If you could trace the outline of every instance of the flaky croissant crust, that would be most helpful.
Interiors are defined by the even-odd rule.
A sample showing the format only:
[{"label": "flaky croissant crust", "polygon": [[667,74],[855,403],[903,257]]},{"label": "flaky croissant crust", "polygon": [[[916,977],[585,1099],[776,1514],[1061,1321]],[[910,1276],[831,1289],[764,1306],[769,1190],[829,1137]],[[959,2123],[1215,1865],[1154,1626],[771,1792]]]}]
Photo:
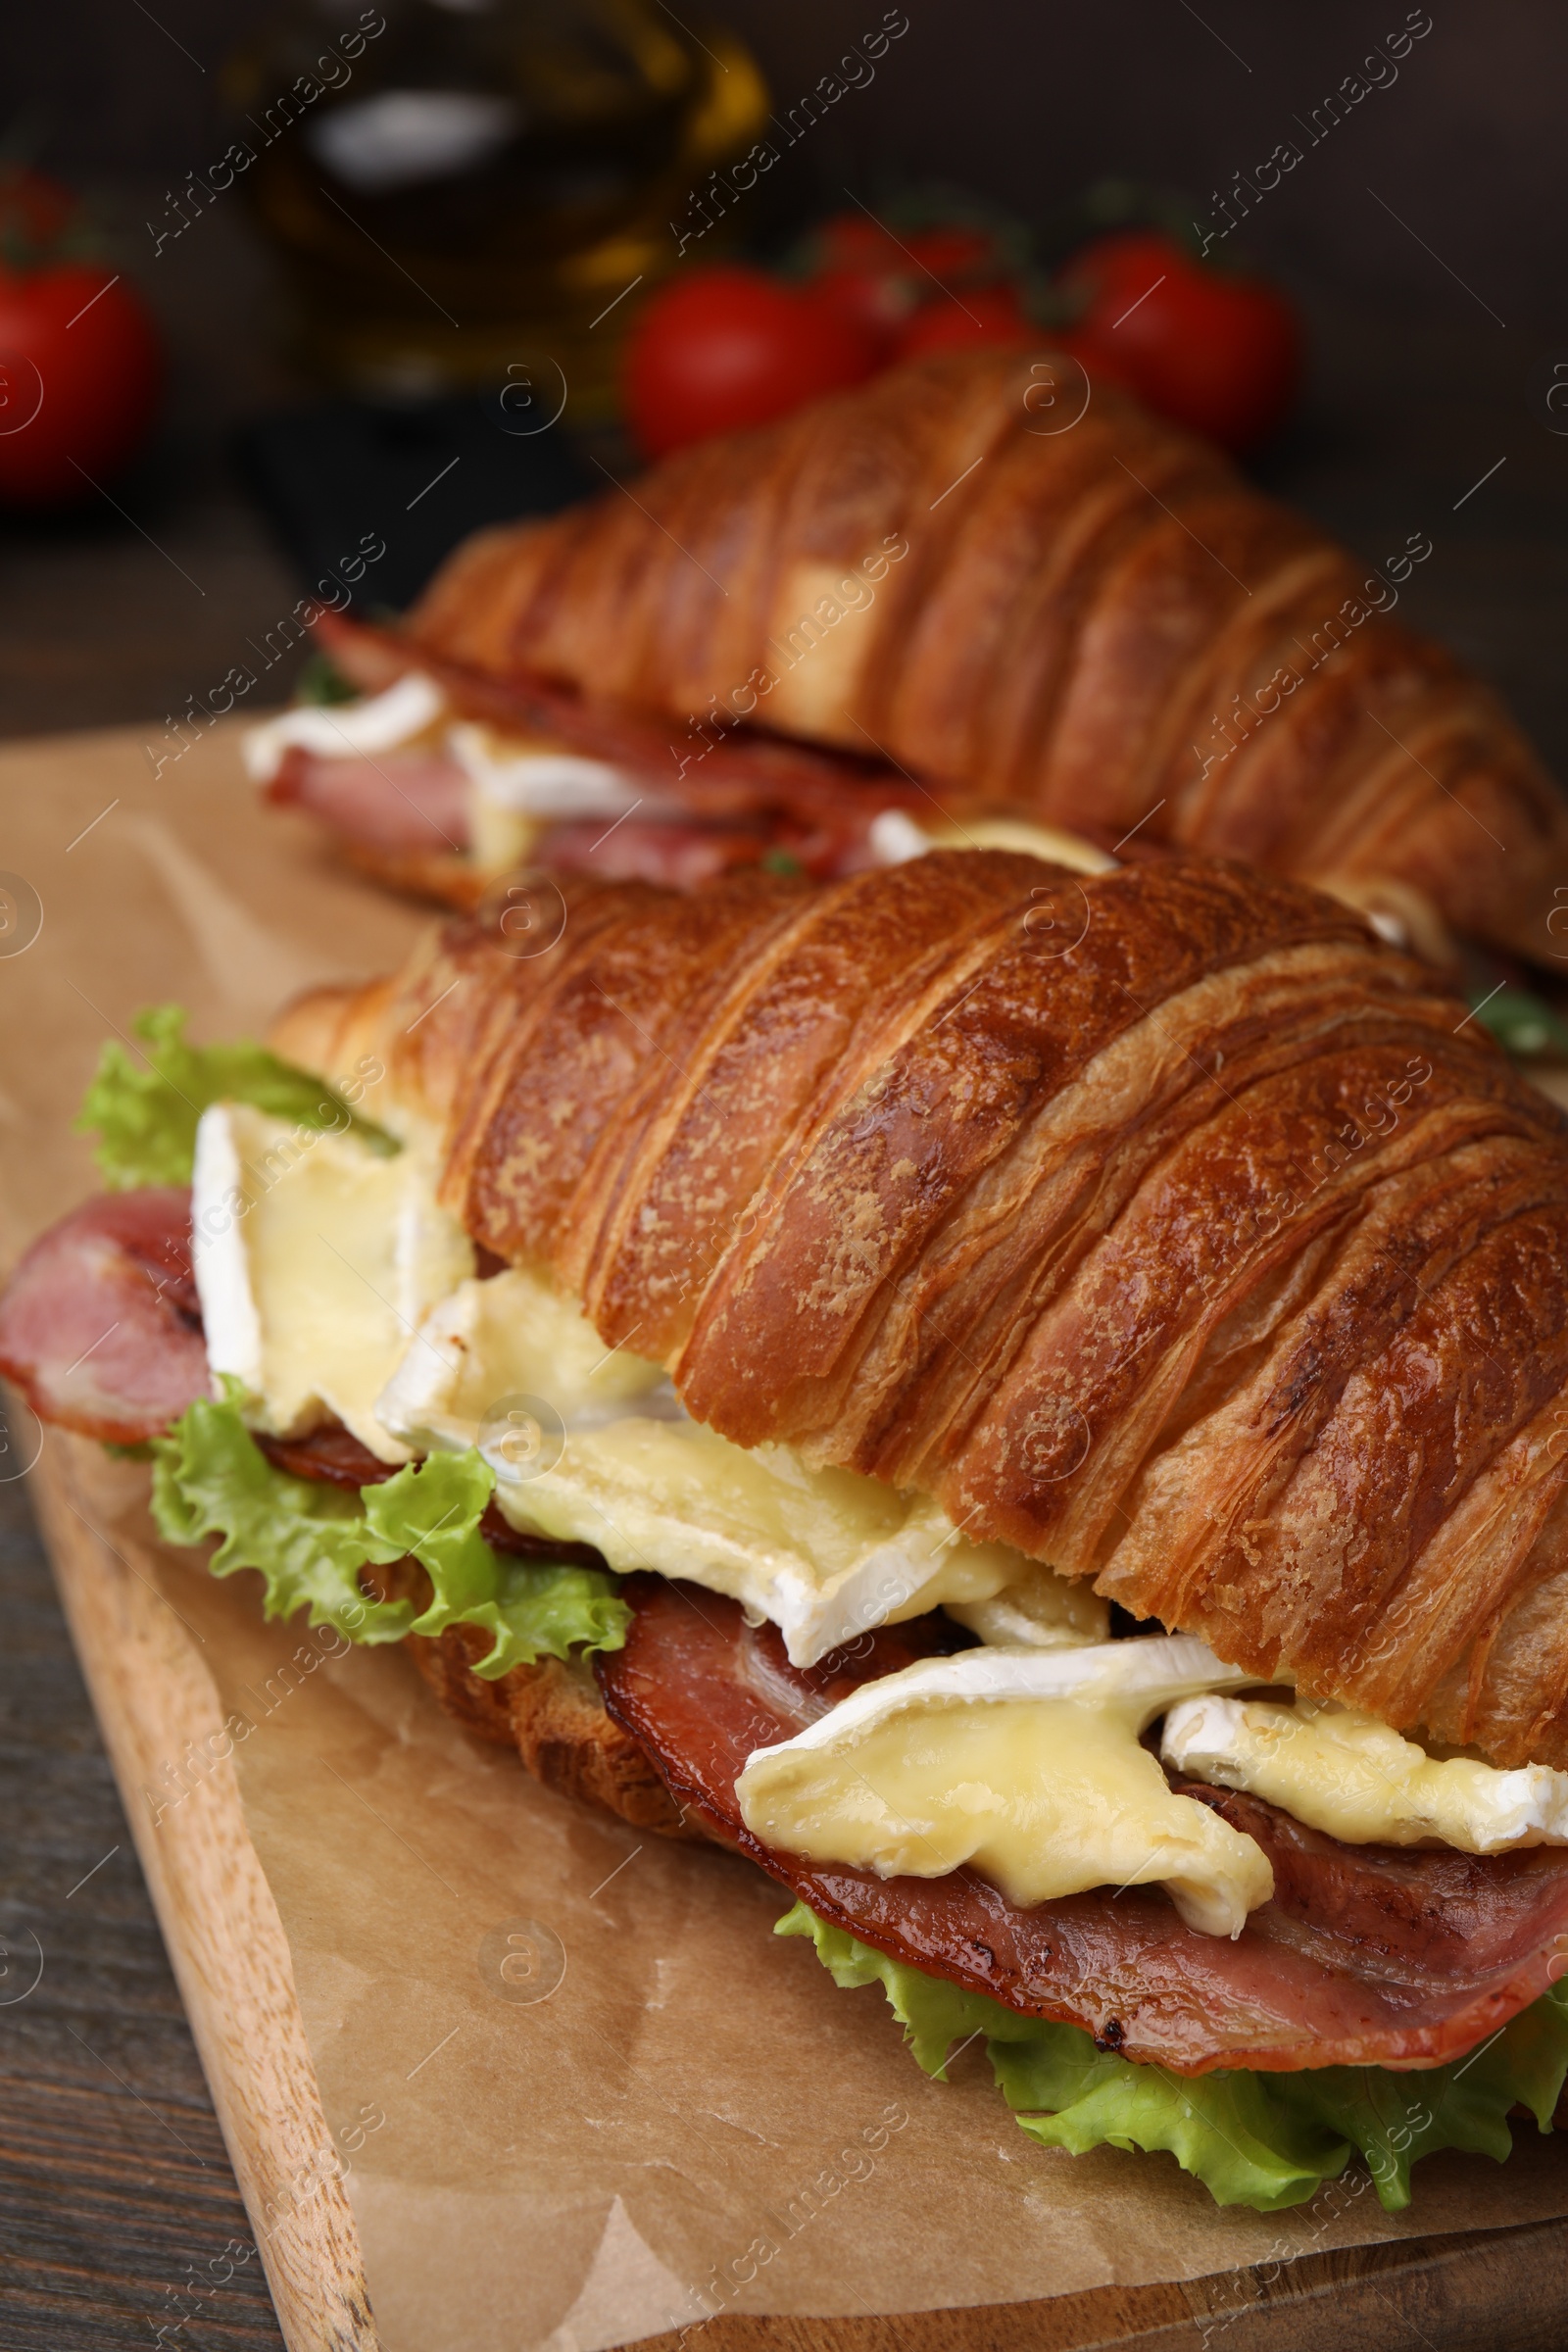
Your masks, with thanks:
[{"label": "flaky croissant crust", "polygon": [[1327,885],[1401,882],[1434,903],[1455,929],[1546,959],[1556,885],[1568,883],[1568,805],[1493,697],[1445,651],[1392,619],[1417,560],[1401,547],[1380,566],[1361,562],[1243,479],[1219,453],[1102,386],[1079,414],[1087,386],[1071,361],[981,351],[915,363],[765,429],[706,442],[552,521],[479,533],[448,563],[409,620],[413,651],[455,673],[494,682],[539,675],[669,717],[670,778],[701,776],[708,745],[738,720],[892,761],[949,807],[1006,804],[1113,845],[1132,830]]},{"label": "flaky croissant crust", "polygon": [[1010,853],[946,853],[816,890],[760,873],[684,897],[643,885],[537,887],[531,906],[446,928],[393,980],[304,1000],[278,1026],[278,1047],[327,1075],[375,1051],[400,1103],[443,1132],[446,1199],[478,1243],[582,1298],[605,1341],[665,1361],[692,1412],[745,1446],[766,1440],[936,1495],[967,1534],[1004,1540],[1252,1669],[1510,1762],[1568,1760],[1568,1129],[1424,966],[1381,945],[1343,905],[1211,860],[1174,859],[1084,878]]}]

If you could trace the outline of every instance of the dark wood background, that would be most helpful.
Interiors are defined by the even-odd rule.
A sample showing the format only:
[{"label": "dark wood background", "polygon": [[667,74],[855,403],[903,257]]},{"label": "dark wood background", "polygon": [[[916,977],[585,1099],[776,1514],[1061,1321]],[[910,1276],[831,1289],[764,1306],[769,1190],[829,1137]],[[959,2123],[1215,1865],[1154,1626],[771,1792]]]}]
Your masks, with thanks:
[{"label": "dark wood background", "polygon": [[[1443,9],[1391,90],[1373,94],[1254,219],[1250,243],[1297,290],[1313,327],[1314,371],[1299,418],[1255,470],[1376,562],[1419,529],[1435,542],[1404,606],[1506,692],[1561,774],[1568,764],[1568,440],[1552,435],[1529,393],[1533,371],[1568,354],[1568,151],[1557,122],[1568,73],[1568,20],[1551,0],[1511,0],[1506,11]],[[74,2352],[126,2345],[275,2346],[279,2340],[256,2258],[221,2276],[250,2236],[21,1488],[1,1485],[0,1520],[0,2346],[6,2352]],[[214,143],[220,57],[261,12],[236,0],[160,0],[155,19],[121,0],[79,0],[71,10],[12,9],[0,21],[0,88],[53,117],[42,159],[95,184],[119,247],[163,316],[175,365],[160,442],[119,494],[134,524],[104,508],[57,523],[0,523],[0,735],[162,718],[292,604],[298,584],[239,488],[230,444],[241,422],[306,391],[278,356],[278,297],[238,201],[152,266],[142,219]],[[799,204],[893,169],[963,181],[1036,214],[1109,169],[1207,189],[1256,160],[1406,12],[1336,1],[1313,11],[1264,12],[1225,0],[1109,0],[1094,10],[907,1],[911,28],[871,90],[842,105],[800,165]],[[867,0],[809,0],[788,12],[751,0],[729,12],[751,34],[786,103],[882,12]],[[1558,2239],[1529,2231],[1493,2258],[1518,2269],[1516,2327],[1486,2335],[1487,2352],[1565,2340]],[[1254,2318],[1226,2326],[1234,2344],[1323,2341],[1303,2304],[1288,2337]],[[1373,2279],[1343,2306],[1355,2342],[1375,2342],[1386,2302]],[[1199,2342],[1201,2324],[1151,2305],[1138,2318],[1161,2343]],[[1401,2317],[1386,2339],[1454,2343],[1439,2293],[1422,2328]],[[1302,2263],[1297,2284],[1325,2324],[1321,2280]],[[1436,2280],[1456,2250],[1433,2247]]]},{"label": "dark wood background", "polygon": [[[1439,551],[1412,584],[1405,611],[1450,639],[1508,693],[1560,770],[1568,773],[1568,710],[1550,598],[1561,592],[1568,442],[1547,432],[1528,394],[1533,372],[1568,355],[1568,147],[1557,122],[1568,75],[1568,15],[1552,0],[1462,11],[1439,5],[1392,87],[1371,93],[1245,223],[1246,249],[1294,289],[1313,325],[1313,371],[1298,420],[1259,470],[1374,559],[1415,527],[1431,531]],[[116,493],[134,525],[101,503],[64,523],[0,522],[0,732],[14,734],[158,716],[212,681],[289,608],[299,588],[237,485],[230,445],[240,423],[307,391],[280,356],[287,309],[237,189],[154,262],[145,223],[188,170],[204,168],[225,143],[221,62],[268,15],[266,0],[73,0],[72,7],[0,10],[0,85],[13,118],[34,126],[41,159],[94,187],[117,254],[163,318],[174,364],[159,443]],[[910,25],[866,90],[845,98],[769,176],[781,205],[801,212],[878,185],[885,173],[947,177],[1041,219],[1097,176],[1117,171],[1187,189],[1197,204],[1262,158],[1409,13],[1400,0],[1326,0],[1317,9],[1264,10],[1226,0],[1101,0],[1093,10],[1026,0],[910,0]],[[740,0],[725,12],[753,41],[785,106],[814,84],[851,39],[881,18],[880,0]],[[1507,465],[1455,514],[1451,506],[1501,455]]]}]

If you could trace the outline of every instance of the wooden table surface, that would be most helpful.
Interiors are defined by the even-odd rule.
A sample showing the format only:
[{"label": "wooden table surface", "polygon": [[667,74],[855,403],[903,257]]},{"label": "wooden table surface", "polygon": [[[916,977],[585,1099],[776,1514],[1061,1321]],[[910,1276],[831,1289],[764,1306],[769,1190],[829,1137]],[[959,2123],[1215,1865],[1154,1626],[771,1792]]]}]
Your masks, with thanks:
[{"label": "wooden table surface", "polygon": [[[282,2341],[257,2259],[240,2260],[251,2233],[21,1482],[0,1484],[0,2333],[5,2352],[118,2352],[157,2340],[239,2352],[277,2352]],[[192,2270],[213,2287],[180,2334],[172,2326],[193,2309]],[[31,1991],[40,1944],[47,1956]]]},{"label": "wooden table surface", "polygon": [[[21,1485],[0,1486],[0,2352],[119,2352],[119,2346],[276,2347],[281,2341],[230,2169]],[[1408,616],[1441,633],[1506,692],[1559,772],[1568,776],[1568,440],[1549,435],[1528,406],[1525,380],[1545,347],[1527,332],[1477,328],[1455,294],[1454,309],[1424,322],[1320,317],[1318,376],[1301,424],[1259,472],[1375,561],[1425,530],[1435,551],[1410,587]],[[1249,2275],[1212,2291],[1202,2282],[1065,2299],[1037,2311],[1027,2336],[999,2322],[995,2340],[1072,2349],[1113,2342],[1148,2348],[1422,2345],[1506,2352],[1568,2342],[1568,2226],[1550,2225],[1479,2241],[1448,2238],[1300,2260],[1275,2279]],[[1,592],[0,733],[161,711],[183,625],[160,570],[188,528],[217,536],[230,558],[216,590],[235,630],[276,592],[276,562],[220,482],[183,520],[176,496],[155,552],[120,532],[108,565],[92,532],[44,544],[33,530],[10,545],[42,564],[52,594],[29,601],[14,570]],[[845,2352],[944,2352],[982,2340],[954,2314],[855,2325],[834,2333]],[[718,2322],[703,2330],[714,2351],[806,2352],[822,2340],[808,2322]]]}]

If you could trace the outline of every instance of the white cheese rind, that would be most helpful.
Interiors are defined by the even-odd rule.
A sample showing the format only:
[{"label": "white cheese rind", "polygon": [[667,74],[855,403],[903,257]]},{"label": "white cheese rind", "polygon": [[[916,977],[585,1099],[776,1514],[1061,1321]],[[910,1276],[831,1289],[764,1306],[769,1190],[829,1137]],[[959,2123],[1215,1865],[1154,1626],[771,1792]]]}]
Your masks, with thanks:
[{"label": "white cheese rind", "polygon": [[867,836],[868,847],[877,863],[890,866],[911,861],[928,854],[935,846],[933,838],[906,812],[893,808],[878,812],[872,819]]},{"label": "white cheese rind", "polygon": [[509,737],[483,725],[460,721],[449,730],[447,744],[468,779],[468,825],[470,857],[480,868],[493,874],[524,861],[541,821],[563,817],[602,818],[610,823],[635,807],[639,798],[631,781],[612,764]]},{"label": "white cheese rind", "polygon": [[237,1212],[246,1196],[246,1175],[233,1123],[224,1106],[213,1106],[199,1120],[194,1151],[192,1184],[192,1258],[215,1395],[220,1393],[220,1374],[238,1379],[249,1396],[259,1395],[263,1384],[263,1348],[261,1318]]},{"label": "white cheese rind", "polygon": [[334,1415],[383,1461],[405,1462],[410,1450],[384,1428],[375,1411],[375,1401],[427,1308],[472,1271],[472,1245],[435,1201],[432,1171],[417,1150],[380,1157],[351,1135],[290,1126],[246,1104],[218,1104],[206,1110],[199,1125],[193,1183],[193,1262],[212,1370],[242,1382],[254,1425],[277,1436],[300,1435]]},{"label": "white cheese rind", "polygon": [[259,785],[271,782],[290,748],[298,748],[328,758],[349,758],[395,749],[421,736],[444,715],[447,706],[441,690],[425,674],[413,670],[378,695],[340,705],[298,705],[246,731],[240,748],[249,777]]},{"label": "white cheese rind", "polygon": [[816,1860],[871,1869],[882,1876],[938,1877],[970,1866],[1023,1906],[1102,1886],[1164,1884],[1186,1923],[1203,1933],[1234,1936],[1272,1891],[1272,1871],[1259,1845],[1198,1801],[1175,1794],[1138,1734],[1173,1700],[1212,1684],[1234,1688],[1254,1678],[1223,1665],[1201,1642],[1171,1638],[1102,1644],[1077,1650],[979,1649],[921,1663],[861,1688],[792,1740],[754,1752],[736,1785],[744,1820],[762,1842]]},{"label": "white cheese rind", "polygon": [[1025,1563],[1004,1545],[974,1544],[958,1535],[937,1504],[845,1470],[806,1468],[785,1446],[739,1447],[686,1417],[655,1419],[645,1413],[567,1433],[559,1459],[521,1484],[498,1484],[498,1507],[516,1524],[597,1545],[619,1572],[648,1568],[704,1585],[780,1626],[791,1662],[804,1667],[877,1625],[915,1615],[948,1601],[979,1598],[1016,1582]]},{"label": "white cheese rind", "polygon": [[1169,1636],[1064,1649],[984,1647],[922,1661],[894,1675],[864,1685],[788,1741],[756,1752],[760,1755],[824,1748],[925,1700],[1068,1700],[1095,1705],[1113,1700],[1142,1709],[1139,1731],[1174,1702],[1197,1691],[1255,1687],[1257,1675],[1223,1663],[1204,1642],[1193,1637]]},{"label": "white cheese rind", "polygon": [[1470,1854],[1489,1854],[1544,1843],[1568,1843],[1568,1773],[1540,1765],[1502,1770],[1469,1758],[1431,1758],[1418,1744],[1358,1710],[1299,1698],[1294,1705],[1204,1695],[1173,1707],[1165,1722],[1160,1752],[1167,1763],[1193,1777],[1260,1795],[1304,1824],[1348,1843],[1410,1844],[1434,1838]]},{"label": "white cheese rind", "polygon": [[[432,1310],[376,1404],[383,1426],[415,1450],[478,1445],[497,1472],[497,1506],[516,1527],[597,1546],[617,1571],[649,1568],[705,1585],[780,1625],[793,1662],[806,1665],[878,1624],[951,1601],[961,1606],[1011,1587],[1021,1594],[1050,1576],[1005,1546],[968,1543],[934,1503],[842,1469],[809,1470],[785,1446],[739,1447],[686,1416],[659,1364],[605,1345],[576,1305],[527,1270],[514,1269],[485,1282],[469,1281]],[[1102,1604],[1062,1585],[1053,1639],[1091,1639],[1102,1629]],[[509,1397],[531,1398],[536,1434],[520,1463],[511,1457],[511,1431],[486,1422]],[[1030,1603],[1044,1632],[1052,1617],[1051,1596],[1036,1593]]]},{"label": "white cheese rind", "polygon": [[519,743],[483,725],[461,721],[450,728],[448,740],[455,757],[484,799],[503,809],[533,817],[614,816],[626,812],[638,800],[637,788],[621,770],[611,763],[553,749]]}]

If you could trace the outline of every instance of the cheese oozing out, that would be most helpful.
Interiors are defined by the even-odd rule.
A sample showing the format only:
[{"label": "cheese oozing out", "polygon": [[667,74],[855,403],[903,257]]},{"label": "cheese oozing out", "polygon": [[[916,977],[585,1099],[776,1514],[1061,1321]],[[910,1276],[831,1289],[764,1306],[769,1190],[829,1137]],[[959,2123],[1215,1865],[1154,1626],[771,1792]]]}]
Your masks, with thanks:
[{"label": "cheese oozing out", "polygon": [[559,1461],[521,1485],[498,1484],[499,1507],[549,1534],[590,1542],[619,1570],[646,1567],[694,1581],[739,1600],[752,1616],[778,1624],[792,1664],[808,1666],[875,1626],[924,1613],[939,1604],[982,1598],[1017,1582],[1028,1564],[1004,1545],[973,1543],[958,1534],[937,1504],[845,1470],[807,1468],[782,1445],[742,1449],[695,1421],[636,1414],[567,1433]]},{"label": "cheese oozing out", "polygon": [[329,705],[300,704],[247,730],[242,739],[242,756],[251,781],[266,784],[274,778],[288,750],[296,747],[326,758],[348,759],[400,748],[430,732],[446,714],[447,706],[440,688],[422,672],[410,671],[380,694],[349,703]]},{"label": "cheese oozing out", "polygon": [[405,1149],[381,1157],[352,1133],[302,1129],[232,1102],[208,1109],[198,1129],[193,1190],[194,1263],[213,1371],[241,1381],[252,1426],[290,1437],[335,1416],[383,1461],[477,1445],[497,1472],[496,1502],[514,1526],[596,1545],[618,1571],[647,1567],[706,1585],[781,1627],[792,1662],[807,1666],[869,1628],[942,1606],[991,1645],[869,1684],[796,1739],[753,1756],[738,1785],[747,1824],[770,1844],[893,1875],[936,1876],[970,1864],[1023,1903],[1104,1884],[1164,1883],[1191,1926],[1232,1936],[1272,1886],[1262,1850],[1203,1806],[1173,1793],[1139,1734],[1168,1708],[1163,1755],[1187,1772],[1267,1796],[1300,1820],[1350,1841],[1439,1838],[1473,1852],[1568,1838],[1568,1775],[1434,1759],[1385,1727],[1342,1708],[1218,1697],[1257,1681],[1183,1638],[1108,1643],[1104,1602],[1004,1545],[969,1541],[933,1502],[841,1469],[809,1469],[785,1446],[741,1448],[687,1417],[661,1364],[604,1344],[576,1303],[522,1267],[478,1281],[470,1242],[436,1200],[436,1139],[378,1104],[373,1114],[403,1129]]},{"label": "cheese oozing out", "polygon": [[444,692],[427,676],[415,670],[380,693],[345,704],[297,706],[246,731],[242,747],[247,771],[255,783],[270,783],[291,747],[329,759],[348,759],[411,748],[424,740],[432,753],[446,752],[467,778],[468,850],[473,862],[487,872],[501,872],[524,858],[543,819],[574,817],[613,819],[636,806],[637,788],[619,768],[538,738],[514,735],[483,724],[453,720]]},{"label": "cheese oozing out", "polygon": [[564,1298],[533,1271],[514,1267],[485,1280],[465,1279],[430,1309],[381,1395],[378,1408],[387,1427],[420,1451],[466,1448],[484,1440],[486,1417],[499,1400],[516,1393],[535,1396],[566,1426],[619,1416],[639,1399],[643,1410],[661,1410],[669,1385],[662,1366],[623,1348],[609,1348],[573,1300]]},{"label": "cheese oozing out", "polygon": [[193,1265],[213,1373],[233,1375],[243,1385],[253,1424],[276,1436],[302,1435],[334,1415],[382,1461],[405,1462],[411,1451],[384,1427],[375,1402],[426,1309],[473,1272],[473,1249],[459,1225],[436,1204],[429,1159],[417,1144],[381,1157],[351,1134],[295,1127],[247,1104],[210,1106],[198,1126],[192,1192]]},{"label": "cheese oozing out", "polygon": [[901,809],[879,811],[869,828],[868,841],[873,857],[882,864],[901,864],[939,849],[994,849],[1027,854],[1078,872],[1095,874],[1116,870],[1118,860],[1080,835],[1056,827],[1019,818],[975,816],[961,826],[943,824],[928,829]]},{"label": "cheese oozing out", "polygon": [[951,1599],[944,1604],[947,1613],[990,1645],[1057,1648],[1106,1642],[1109,1630],[1107,1605],[1085,1582],[1067,1579],[1029,1562],[1024,1577],[991,1595],[967,1601]]},{"label": "cheese oozing out", "polygon": [[1138,1735],[1176,1699],[1256,1679],[1225,1665],[1200,1641],[1171,1636],[1056,1650],[988,1647],[922,1662],[862,1687],[792,1739],[754,1752],[736,1785],[747,1827],[765,1843],[814,1860],[869,1869],[881,1876],[934,1878],[970,1866],[1021,1906],[1103,1886],[1163,1885],[1189,1927],[1233,1938],[1273,1889],[1272,1868],[1259,1845],[1199,1801],[1176,1794]]},{"label": "cheese oozing out", "polygon": [[195,1265],[213,1371],[241,1381],[252,1425],[279,1436],[300,1435],[334,1415],[385,1462],[477,1445],[496,1471],[498,1507],[519,1528],[596,1545],[618,1572],[648,1567],[704,1584],[781,1625],[792,1660],[808,1665],[845,1641],[888,1620],[1008,1593],[1043,1643],[1102,1639],[1105,1605],[1007,1547],[962,1538],[936,1504],[845,1470],[808,1470],[783,1446],[745,1450],[687,1417],[660,1364],[604,1344],[577,1304],[525,1268],[477,1281],[471,1244],[435,1200],[435,1145],[415,1127],[395,1157],[377,1157],[354,1135],[294,1129],[245,1104],[214,1106],[199,1125],[193,1192]]},{"label": "cheese oozing out", "polygon": [[[806,1666],[870,1628],[946,1603],[981,1605],[1008,1592],[1042,1644],[1103,1639],[1106,1604],[1004,1546],[964,1539],[935,1503],[844,1469],[808,1469],[786,1446],[741,1448],[686,1415],[659,1364],[605,1346],[576,1305],[523,1268],[485,1281],[469,1281],[429,1314],[376,1405],[386,1429],[416,1451],[478,1446],[497,1472],[497,1505],[515,1526],[596,1545],[619,1572],[648,1568],[703,1584],[780,1625],[792,1662]],[[519,1457],[501,1405],[516,1397],[528,1438]]]},{"label": "cheese oozing out", "polygon": [[580,757],[562,749],[506,735],[487,726],[463,721],[450,727],[446,743],[468,779],[469,855],[485,872],[502,872],[525,859],[543,819],[575,817],[615,820],[637,805],[638,796],[627,776],[610,763]]},{"label": "cheese oozing out", "polygon": [[1477,1855],[1539,1844],[1568,1842],[1568,1773],[1543,1766],[1502,1769],[1462,1757],[1439,1759],[1368,1714],[1342,1705],[1299,1697],[1292,1704],[1208,1694],[1189,1698],[1170,1710],[1163,1729],[1161,1754],[1167,1763],[1193,1777],[1262,1796],[1304,1824],[1348,1843],[1411,1844],[1432,1839]]}]

